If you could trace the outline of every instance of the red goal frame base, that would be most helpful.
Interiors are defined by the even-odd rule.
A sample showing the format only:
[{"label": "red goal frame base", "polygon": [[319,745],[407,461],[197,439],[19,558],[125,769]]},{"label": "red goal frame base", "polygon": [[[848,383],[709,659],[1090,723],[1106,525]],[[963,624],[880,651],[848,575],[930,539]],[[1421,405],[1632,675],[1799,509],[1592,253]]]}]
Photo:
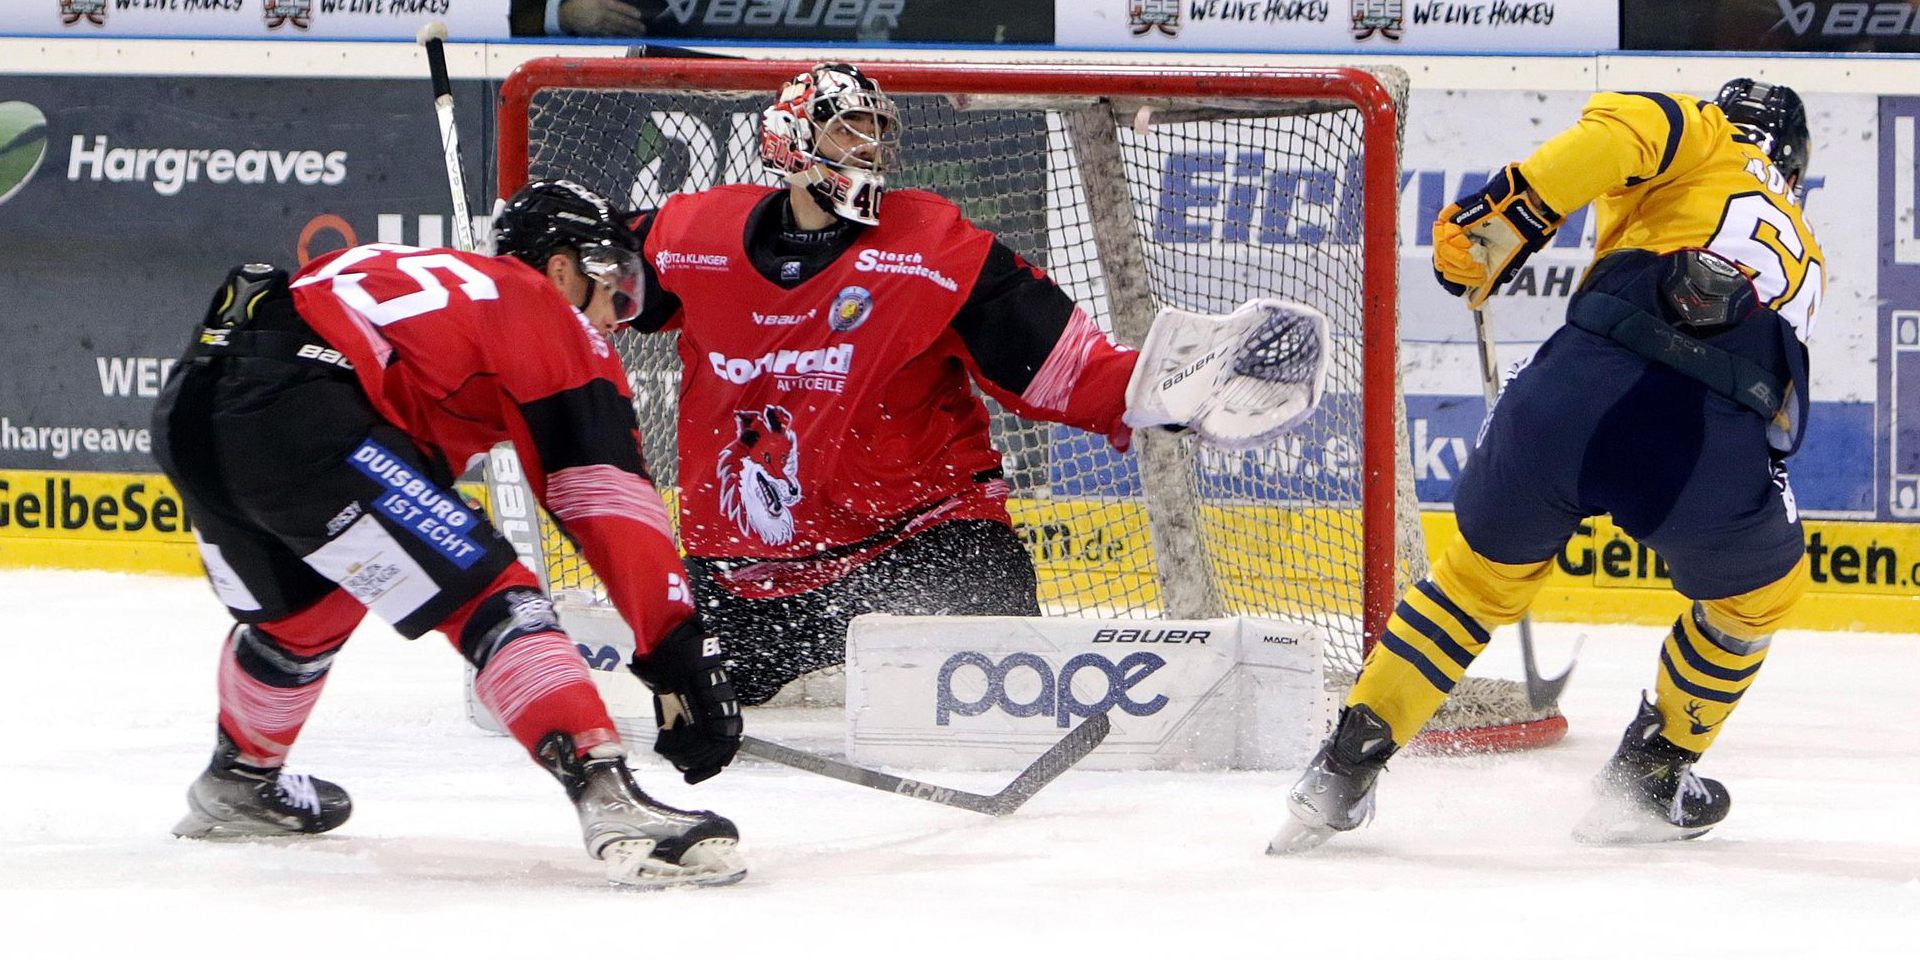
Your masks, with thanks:
[{"label": "red goal frame base", "polygon": [[1568,721],[1562,714],[1536,720],[1496,726],[1455,730],[1434,730],[1421,733],[1409,744],[1408,750],[1421,755],[1475,754],[1535,749],[1558,743],[1567,733]]}]

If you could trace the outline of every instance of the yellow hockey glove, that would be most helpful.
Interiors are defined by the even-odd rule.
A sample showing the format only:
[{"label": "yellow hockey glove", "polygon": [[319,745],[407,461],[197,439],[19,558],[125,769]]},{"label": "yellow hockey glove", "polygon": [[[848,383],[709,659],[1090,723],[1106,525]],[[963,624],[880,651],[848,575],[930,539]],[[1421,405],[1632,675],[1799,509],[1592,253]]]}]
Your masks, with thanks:
[{"label": "yellow hockey glove", "polygon": [[1505,167],[1480,190],[1441,210],[1433,229],[1435,275],[1449,294],[1467,296],[1470,306],[1478,309],[1500,284],[1512,279],[1529,256],[1546,245],[1564,219],[1530,190],[1516,162]]}]

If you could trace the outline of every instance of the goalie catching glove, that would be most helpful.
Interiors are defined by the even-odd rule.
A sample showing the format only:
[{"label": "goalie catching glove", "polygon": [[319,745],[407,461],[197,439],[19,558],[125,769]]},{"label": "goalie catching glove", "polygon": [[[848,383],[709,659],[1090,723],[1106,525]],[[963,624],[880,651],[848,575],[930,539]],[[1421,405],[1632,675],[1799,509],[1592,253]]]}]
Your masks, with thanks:
[{"label": "goalie catching glove", "polygon": [[697,615],[675,628],[642,660],[636,657],[630,668],[652,692],[658,731],[654,750],[682,773],[687,783],[694,784],[718,774],[736,755],[744,728],[738,700],[726,672],[718,639],[708,634]]},{"label": "goalie catching glove", "polygon": [[1231,450],[1257,447],[1290,430],[1314,411],[1324,391],[1329,361],[1329,320],[1318,310],[1297,302],[1258,298],[1223,316],[1163,308],[1154,320],[1128,384],[1126,423],[1130,427],[1181,426],[1191,428],[1202,440]]},{"label": "goalie catching glove", "polygon": [[1433,230],[1435,276],[1448,294],[1468,296],[1469,307],[1479,309],[1500,284],[1512,280],[1526,260],[1552,238],[1563,218],[1550,208],[1530,189],[1517,164],[1511,164],[1495,175],[1480,191],[1466,196],[1440,211]]}]

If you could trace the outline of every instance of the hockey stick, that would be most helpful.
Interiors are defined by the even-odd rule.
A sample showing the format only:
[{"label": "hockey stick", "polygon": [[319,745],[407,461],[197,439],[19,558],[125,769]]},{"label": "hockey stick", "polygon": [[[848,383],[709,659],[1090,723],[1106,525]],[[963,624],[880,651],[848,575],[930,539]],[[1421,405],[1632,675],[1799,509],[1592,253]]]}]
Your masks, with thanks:
[{"label": "hockey stick", "polygon": [[[1524,614],[1518,623],[1520,647],[1525,684],[1530,706],[1535,710],[1544,710],[1555,704],[1566,685],[1577,662],[1579,647],[1577,643],[1567,668],[1557,677],[1547,679],[1538,672],[1530,615]],[[1479,355],[1487,417],[1491,417],[1499,395],[1498,366],[1496,348],[1486,311],[1482,308],[1472,308]]]},{"label": "hockey stick", "polygon": [[453,228],[456,248],[464,252],[475,252],[476,245],[466,190],[463,165],[459,150],[456,121],[449,73],[445,57],[444,44],[447,34],[445,22],[431,21],[418,31],[416,40],[425,47],[433,86],[434,102],[444,154],[444,159],[454,216]]},{"label": "hockey stick", "polygon": [[[495,528],[510,542],[521,561],[532,569],[543,591],[549,590],[546,559],[540,535],[536,499],[510,443],[497,444],[489,453],[483,472]],[[453,231],[456,248],[463,252],[475,252],[477,247],[465,184],[465,176],[459,145],[450,77],[443,47],[448,32],[443,22],[433,21],[422,27],[416,36],[427,56],[453,214]],[[477,671],[467,665],[464,695],[469,719],[482,730],[503,735],[507,730],[479,701],[474,686]]]},{"label": "hockey stick", "polygon": [[1001,818],[1018,810],[1028,799],[1096,748],[1110,732],[1110,721],[1104,712],[1092,715],[1036,759],[1003,790],[990,796],[944,787],[892,775],[794,749],[750,736],[743,736],[740,751],[750,756],[867,787]]}]

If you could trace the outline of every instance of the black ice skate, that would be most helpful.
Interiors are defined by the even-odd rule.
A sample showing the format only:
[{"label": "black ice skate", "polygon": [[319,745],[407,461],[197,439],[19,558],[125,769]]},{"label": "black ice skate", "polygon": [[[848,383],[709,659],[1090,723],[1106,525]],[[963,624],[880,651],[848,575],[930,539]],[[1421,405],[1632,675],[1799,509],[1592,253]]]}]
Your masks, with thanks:
[{"label": "black ice skate", "polygon": [[561,782],[577,809],[586,850],[591,856],[606,862],[606,877],[613,884],[654,888],[689,885],[724,885],[740,881],[748,872],[736,855],[738,831],[728,819],[708,811],[684,811],[655,802],[638,788],[621,755],[578,757],[569,736],[554,732],[539,743],[539,757]]},{"label": "black ice skate", "polygon": [[220,731],[212,764],[191,785],[187,794],[189,812],[172,829],[174,836],[211,839],[237,839],[316,834],[332,830],[346,821],[351,813],[351,800],[339,785],[305,775],[284,773],[278,768],[261,768],[238,763],[238,749],[224,731]]},{"label": "black ice skate", "polygon": [[1338,832],[1354,830],[1372,818],[1377,778],[1396,749],[1389,726],[1370,707],[1361,705],[1344,708],[1334,732],[1322,746],[1288,796],[1287,805],[1290,819],[1269,843],[1269,855],[1288,855],[1316,848]]},{"label": "black ice skate", "polygon": [[1574,830],[1576,840],[1594,844],[1637,844],[1696,838],[1724,820],[1730,808],[1730,795],[1720,782],[1698,776],[1691,768],[1701,755],[1677,746],[1659,735],[1665,723],[1652,702],[1643,699],[1639,712],[1629,726],[1617,751],[1595,780],[1596,801]]}]

